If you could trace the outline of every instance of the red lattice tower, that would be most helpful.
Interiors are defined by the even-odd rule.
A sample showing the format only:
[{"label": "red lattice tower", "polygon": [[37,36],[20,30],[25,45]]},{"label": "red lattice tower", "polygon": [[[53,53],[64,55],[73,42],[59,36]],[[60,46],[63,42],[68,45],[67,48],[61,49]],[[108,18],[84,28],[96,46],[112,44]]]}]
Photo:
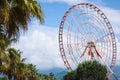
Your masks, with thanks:
[{"label": "red lattice tower", "polygon": [[67,69],[70,70],[75,69],[78,65],[81,62],[89,60],[94,59],[106,65],[108,69],[108,73],[107,76],[110,76],[112,73],[116,79],[117,80],[118,80],[116,76],[114,75],[113,70],[114,66],[115,66],[117,51],[116,41],[113,29],[112,30],[112,26],[110,23],[108,19],[102,11],[97,7],[89,3],[81,3],[79,4],[73,5],[65,14],[62,19],[59,30],[59,46],[62,58]]}]

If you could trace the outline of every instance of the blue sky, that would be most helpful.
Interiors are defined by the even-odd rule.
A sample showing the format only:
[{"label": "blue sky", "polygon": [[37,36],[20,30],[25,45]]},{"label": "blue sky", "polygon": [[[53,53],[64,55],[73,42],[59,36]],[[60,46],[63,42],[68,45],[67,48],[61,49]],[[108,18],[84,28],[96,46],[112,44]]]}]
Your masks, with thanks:
[{"label": "blue sky", "polygon": [[69,10],[67,9],[71,6],[69,5],[65,4],[67,3],[62,3],[57,2],[53,3],[41,3],[41,5],[45,14],[45,25],[54,27],[59,26],[61,20],[66,10]]},{"label": "blue sky", "polygon": [[119,7],[120,0],[103,0],[103,3],[107,6],[111,8],[118,9],[120,9],[120,5]]},{"label": "blue sky", "polygon": [[[61,58],[59,50],[58,37],[58,31],[61,20],[67,10],[74,4],[82,2],[89,2],[99,7],[107,16],[113,26],[113,28],[117,37],[117,41],[118,41],[120,40],[120,28],[119,30],[120,24],[120,5],[119,7],[120,0],[96,0],[98,1],[94,0],[38,0],[38,1],[42,7],[45,15],[45,23],[43,24],[41,24],[35,19],[34,18],[31,24],[29,24],[29,28],[27,32],[25,34],[21,35],[20,39],[18,43],[14,45],[13,46],[23,51],[23,55],[22,56],[27,58],[27,63],[32,63],[38,66],[36,67],[39,68],[41,70],[53,68],[57,67],[60,68],[66,68]],[[117,57],[117,65],[119,65],[118,61],[120,61],[120,57]],[[117,43],[118,47],[120,47],[120,43],[118,42]],[[118,51],[118,54],[120,54],[120,51]]]},{"label": "blue sky", "polygon": [[[45,15],[45,25],[52,26],[54,27],[59,25],[62,18],[65,12],[70,8],[72,2],[74,4],[73,0],[69,1],[71,0],[66,0],[67,1],[69,2],[65,2],[65,0],[64,0],[59,1],[61,0],[49,0],[41,1],[43,0],[38,0],[38,1],[41,5],[44,11]],[[98,0],[96,3],[96,0],[89,0],[84,2],[91,2],[95,4],[101,5],[107,7],[119,10],[120,8],[119,4],[120,2],[119,0],[113,1],[115,0]],[[80,1],[81,3],[81,0],[74,0],[76,1]]]}]

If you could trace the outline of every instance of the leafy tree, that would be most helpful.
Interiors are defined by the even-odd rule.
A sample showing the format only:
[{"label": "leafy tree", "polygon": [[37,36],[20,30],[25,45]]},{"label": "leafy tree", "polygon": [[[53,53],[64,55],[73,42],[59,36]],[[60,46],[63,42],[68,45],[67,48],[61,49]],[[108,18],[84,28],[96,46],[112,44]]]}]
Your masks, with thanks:
[{"label": "leafy tree", "polygon": [[78,66],[77,71],[76,69],[78,79],[85,80],[95,80],[93,79],[98,80],[106,80],[106,76],[107,72],[106,66],[103,65],[96,61],[86,61],[88,62],[84,62]]},{"label": "leafy tree", "polygon": [[96,61],[88,61],[84,62],[78,65],[77,69],[73,71],[67,73],[63,78],[63,80],[108,80],[106,77],[107,71],[106,66],[103,65]]},{"label": "leafy tree", "polygon": [[64,74],[63,80],[76,80],[76,75],[77,77],[76,72],[77,71],[73,70],[69,72],[65,75]]}]

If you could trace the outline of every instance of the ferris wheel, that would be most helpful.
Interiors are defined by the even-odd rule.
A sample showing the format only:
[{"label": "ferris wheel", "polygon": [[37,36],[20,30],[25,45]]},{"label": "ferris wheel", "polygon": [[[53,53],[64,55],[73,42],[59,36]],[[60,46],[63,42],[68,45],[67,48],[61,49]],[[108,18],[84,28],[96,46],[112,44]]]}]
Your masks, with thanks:
[{"label": "ferris wheel", "polygon": [[115,38],[114,32],[110,23],[108,19],[102,11],[97,7],[92,4],[88,3],[80,3],[75,5],[74,5],[70,8],[66,12],[62,19],[59,30],[59,46],[62,58],[64,62],[64,63],[68,70],[76,69],[79,63],[90,60],[96,60],[107,66],[108,71],[108,76],[112,75],[114,76],[116,80],[118,80],[113,71],[115,65],[117,53],[116,39]]}]

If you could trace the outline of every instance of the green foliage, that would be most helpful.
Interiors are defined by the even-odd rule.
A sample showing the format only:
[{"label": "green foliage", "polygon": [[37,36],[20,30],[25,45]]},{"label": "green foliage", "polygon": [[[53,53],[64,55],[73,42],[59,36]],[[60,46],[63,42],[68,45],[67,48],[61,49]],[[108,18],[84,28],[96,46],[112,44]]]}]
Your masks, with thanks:
[{"label": "green foliage", "polygon": [[106,77],[106,75],[107,71],[106,66],[103,65],[96,61],[87,61],[85,62],[84,62],[78,65],[77,69],[73,71],[67,73],[63,78],[63,80],[108,80]]}]

